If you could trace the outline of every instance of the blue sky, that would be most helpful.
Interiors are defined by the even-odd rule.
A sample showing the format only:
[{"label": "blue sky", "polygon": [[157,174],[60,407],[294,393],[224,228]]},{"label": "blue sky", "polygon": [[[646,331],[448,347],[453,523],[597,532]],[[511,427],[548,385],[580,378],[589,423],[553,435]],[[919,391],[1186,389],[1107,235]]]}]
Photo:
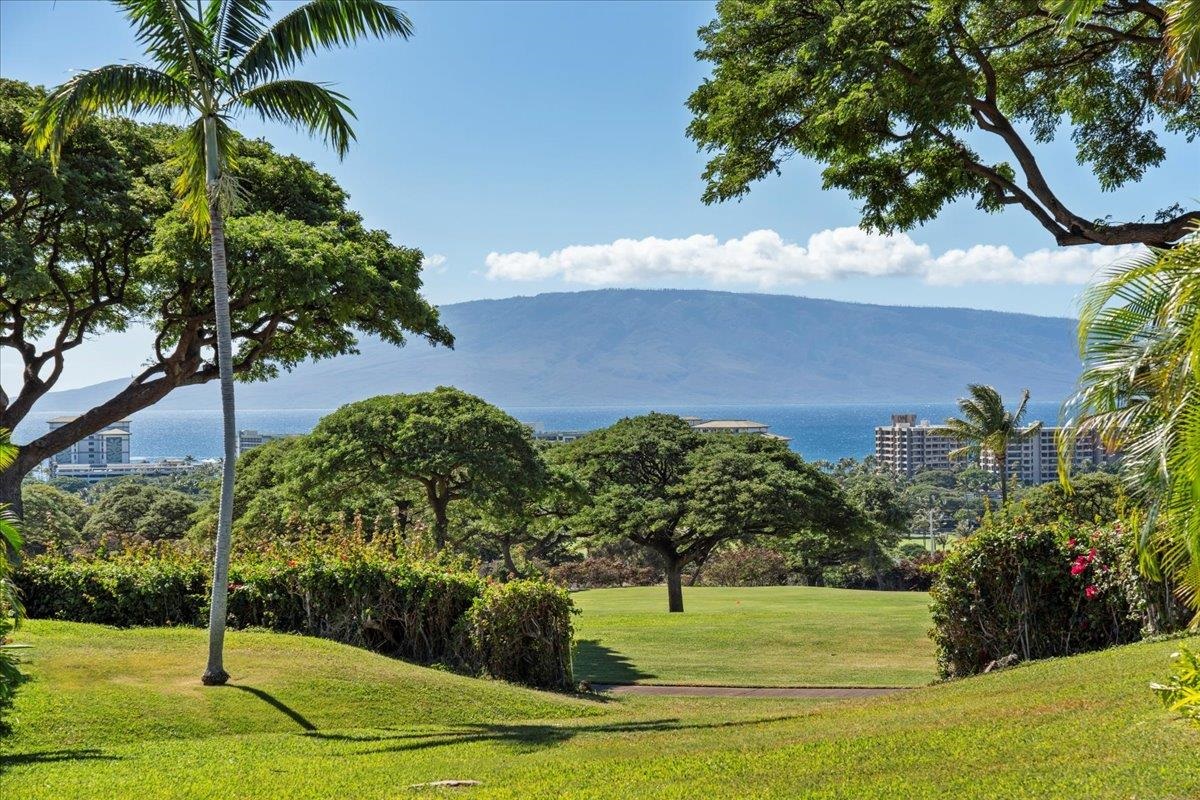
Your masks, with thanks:
[{"label": "blue sky", "polygon": [[[858,223],[856,204],[842,193],[821,191],[820,166],[797,159],[787,164],[783,175],[758,184],[746,200],[715,206],[701,204],[703,158],[683,133],[689,117],[683,102],[708,71],[694,59],[697,28],[712,19],[712,3],[453,3],[397,2],[413,19],[417,35],[409,42],[377,42],[313,57],[300,75],[335,83],[356,108],[358,141],[345,161],[297,132],[245,119],[244,132],[269,136],[279,149],[296,153],[336,176],[371,225],[387,229],[398,242],[422,248],[431,259],[426,294],[437,303],[609,285],[698,287],[781,292],[868,302],[964,306],[1068,316],[1085,275],[1110,257],[1034,252],[1054,247],[1047,234],[1020,210],[984,216],[967,203],[948,209],[938,220],[897,242],[866,240],[850,229]],[[115,7],[99,2],[0,0],[0,75],[46,85],[61,83],[75,70],[141,57],[128,25]],[[1076,166],[1069,141],[1048,147],[1043,162],[1069,202],[1088,216],[1137,217],[1157,207],[1196,200],[1200,149],[1169,139],[1168,167],[1151,173],[1140,185],[1101,196],[1087,170]],[[88,365],[71,367],[63,387],[130,373],[142,357],[144,338],[137,332],[91,345]],[[1012,251],[970,250],[982,244]]]}]

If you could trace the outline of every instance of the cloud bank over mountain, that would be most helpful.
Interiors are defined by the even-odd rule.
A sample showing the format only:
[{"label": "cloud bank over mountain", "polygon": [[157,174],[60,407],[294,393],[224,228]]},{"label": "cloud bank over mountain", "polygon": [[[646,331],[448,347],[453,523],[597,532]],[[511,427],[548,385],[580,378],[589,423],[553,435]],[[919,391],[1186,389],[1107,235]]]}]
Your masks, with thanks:
[{"label": "cloud bank over mountain", "polygon": [[774,230],[758,230],[723,241],[712,235],[699,234],[683,238],[620,239],[607,244],[574,245],[543,255],[539,251],[491,253],[485,258],[488,279],[526,281],[560,278],[565,282],[596,286],[633,286],[672,280],[701,280],[717,285],[754,285],[767,288],[857,277],[917,277],[932,285],[961,285],[971,283],[1084,284],[1099,270],[1139,252],[1137,246],[1039,249],[1019,256],[1006,246],[980,245],[935,254],[928,245],[918,243],[906,234],[881,235],[850,226],[816,232],[803,244],[786,241]]}]

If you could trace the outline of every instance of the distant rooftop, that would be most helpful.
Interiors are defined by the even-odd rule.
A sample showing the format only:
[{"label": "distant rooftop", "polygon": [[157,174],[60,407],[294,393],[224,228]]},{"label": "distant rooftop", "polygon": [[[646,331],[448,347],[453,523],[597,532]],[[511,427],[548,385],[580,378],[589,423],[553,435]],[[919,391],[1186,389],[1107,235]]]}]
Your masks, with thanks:
[{"label": "distant rooftop", "polygon": [[768,426],[764,423],[748,420],[709,420],[691,425],[693,428],[711,430],[715,430],[749,428],[767,428]]}]

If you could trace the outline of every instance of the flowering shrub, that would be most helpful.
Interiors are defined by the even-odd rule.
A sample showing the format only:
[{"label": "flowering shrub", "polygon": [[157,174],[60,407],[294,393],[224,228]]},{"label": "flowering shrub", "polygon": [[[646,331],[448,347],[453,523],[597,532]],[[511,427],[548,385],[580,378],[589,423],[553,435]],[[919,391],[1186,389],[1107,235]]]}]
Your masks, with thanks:
[{"label": "flowering shrub", "polygon": [[549,579],[558,584],[573,589],[606,588],[612,587],[653,585],[663,579],[662,571],[653,567],[634,563],[615,556],[597,556],[584,559],[580,561],[563,563],[553,567],[547,573]]},{"label": "flowering shrub", "polygon": [[1094,650],[1138,639],[1147,620],[1145,587],[1136,570],[1130,535],[1118,525],[1096,528],[1077,527],[1069,524],[1028,528],[1011,520],[994,520],[954,548],[947,557],[932,588],[933,637],[937,647],[940,672],[947,678],[979,673],[990,662],[1015,653],[1022,661]]},{"label": "flowering shrub", "polygon": [[1200,723],[1200,655],[1183,646],[1178,652],[1172,654],[1175,670],[1167,684],[1152,683],[1150,687],[1169,710]]},{"label": "flowering shrub", "polygon": [[[424,663],[438,663],[473,673],[483,670],[493,677],[550,688],[570,685],[571,626],[562,622],[562,610],[551,601],[518,603],[516,591],[510,596],[458,565],[397,556],[385,543],[341,542],[298,545],[244,555],[230,567],[229,622],[232,627],[254,627],[319,636]],[[123,626],[206,625],[211,561],[199,554],[142,554],[70,560],[55,555],[26,559],[17,575],[30,616]],[[542,581],[521,581],[525,599],[543,591],[550,599],[559,597],[561,590]],[[524,648],[504,658],[496,657],[495,641]],[[513,635],[513,624],[523,635]]]},{"label": "flowering shrub", "polygon": [[721,586],[764,586],[783,585],[787,583],[789,569],[788,558],[777,551],[762,546],[746,546],[723,551],[711,557],[702,572],[702,583],[706,585]]}]

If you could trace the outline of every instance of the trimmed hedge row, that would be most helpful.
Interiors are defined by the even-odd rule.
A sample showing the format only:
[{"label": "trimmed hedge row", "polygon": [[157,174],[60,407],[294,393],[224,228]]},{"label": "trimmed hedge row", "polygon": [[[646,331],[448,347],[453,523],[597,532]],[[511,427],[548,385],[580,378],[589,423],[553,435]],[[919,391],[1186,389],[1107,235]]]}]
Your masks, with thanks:
[{"label": "trimmed hedge row", "polygon": [[[495,584],[467,572],[370,553],[351,554],[311,553],[300,559],[260,558],[230,565],[229,619],[231,627],[256,627],[323,637],[422,663],[442,663],[454,669],[549,689],[571,689],[572,602],[564,590],[540,580]],[[36,557],[23,562],[16,576],[29,616],[122,626],[205,625],[207,621],[209,564],[196,558],[125,558],[68,561],[60,557]]]}]

